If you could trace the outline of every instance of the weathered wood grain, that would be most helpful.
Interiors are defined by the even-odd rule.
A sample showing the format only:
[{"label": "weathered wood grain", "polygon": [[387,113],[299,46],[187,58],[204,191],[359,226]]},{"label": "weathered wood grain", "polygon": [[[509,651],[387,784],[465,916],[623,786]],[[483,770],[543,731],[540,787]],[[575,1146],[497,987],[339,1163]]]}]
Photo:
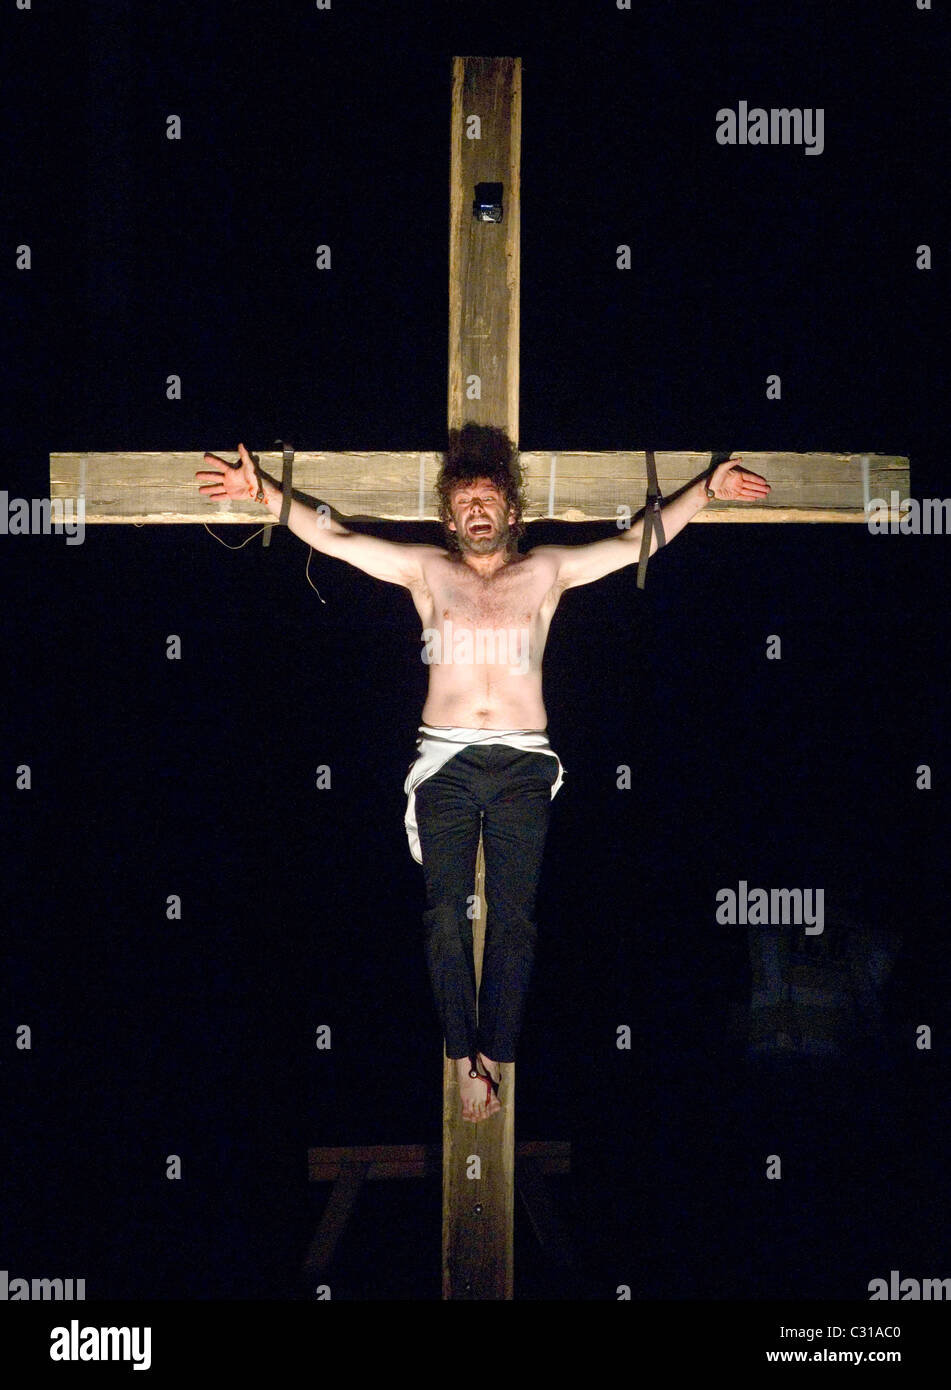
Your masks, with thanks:
[{"label": "weathered wood grain", "polygon": [[[461,1104],[454,1061],[444,1057],[443,1118],[443,1295],[444,1299],[500,1300],[514,1297],[515,1064],[503,1065],[499,1098],[503,1109],[485,1122],[473,1123],[461,1119]],[[477,988],[480,981],[488,909],[484,889],[484,851],[480,835],[475,878],[480,913],[473,922]],[[482,1170],[479,1178],[470,1177],[469,1168],[473,1158],[478,1158]]]},{"label": "weathered wood grain", "polygon": [[[87,524],[154,524],[171,523],[278,524],[265,509],[250,502],[211,502],[198,493],[194,473],[204,467],[201,449],[193,452],[54,453],[50,457],[50,497],[64,499],[85,496]],[[862,459],[868,459],[868,497],[889,499],[893,490],[901,499],[910,495],[910,458],[877,454],[805,453],[736,450],[744,465],[768,478],[773,488],[766,503],[709,503],[694,522],[864,522],[866,497]],[[326,503],[354,521],[437,521],[434,486],[440,462],[439,452],[343,452],[301,451],[294,459],[294,488]],[[529,501],[527,519],[549,518],[566,521],[617,520],[619,506],[639,512],[647,489],[644,451],[530,451],[520,453]],[[660,487],[666,498],[708,468],[712,455],[702,451],[659,451],[656,455]],[[262,469],[279,478],[282,458],[278,452],[259,451]],[[219,447],[211,451],[232,461],[237,451]]]}]

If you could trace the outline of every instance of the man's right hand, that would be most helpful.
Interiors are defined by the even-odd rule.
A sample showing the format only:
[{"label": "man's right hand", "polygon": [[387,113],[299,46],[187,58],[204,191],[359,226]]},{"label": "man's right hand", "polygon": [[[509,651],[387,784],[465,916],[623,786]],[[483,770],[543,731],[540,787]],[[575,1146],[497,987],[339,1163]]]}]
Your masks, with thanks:
[{"label": "man's right hand", "polygon": [[237,499],[254,499],[258,490],[258,483],[253,462],[244,444],[238,443],[239,460],[237,464],[231,464],[208,451],[203,455],[204,460],[220,466],[214,471],[200,471],[195,474],[196,480],[203,480],[198,490],[202,494],[212,500]]},{"label": "man's right hand", "polygon": [[[422,564],[425,557],[447,555],[442,547],[390,540],[351,531],[332,515],[332,509],[326,504],[306,505],[297,497],[292,497],[287,522],[289,530],[317,551],[342,560],[381,580],[413,590],[422,580]],[[235,465],[207,451],[203,458],[215,468],[196,472],[200,493],[210,500],[247,499],[257,497],[259,482],[251,456],[243,444],[238,444],[239,460]],[[282,494],[274,479],[264,474],[267,509],[276,517],[280,509]]]}]

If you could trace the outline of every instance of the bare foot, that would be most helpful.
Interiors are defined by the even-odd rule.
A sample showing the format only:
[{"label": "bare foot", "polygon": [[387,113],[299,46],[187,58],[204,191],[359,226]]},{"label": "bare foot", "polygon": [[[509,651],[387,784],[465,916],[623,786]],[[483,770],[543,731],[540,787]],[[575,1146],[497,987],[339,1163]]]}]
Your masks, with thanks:
[{"label": "bare foot", "polygon": [[470,1077],[471,1062],[468,1057],[456,1059],[457,1073],[460,1094],[462,1101],[462,1118],[467,1121],[478,1122],[486,1119],[497,1113],[501,1108],[501,1104],[485,1078],[487,1073],[493,1080],[498,1080],[500,1075],[500,1066],[480,1053],[476,1055],[479,1074],[476,1078]]}]

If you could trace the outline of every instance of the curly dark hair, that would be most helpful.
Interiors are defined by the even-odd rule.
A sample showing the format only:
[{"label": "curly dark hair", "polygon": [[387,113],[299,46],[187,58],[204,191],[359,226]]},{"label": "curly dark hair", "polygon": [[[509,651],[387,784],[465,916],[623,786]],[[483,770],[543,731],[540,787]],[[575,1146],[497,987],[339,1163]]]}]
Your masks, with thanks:
[{"label": "curly dark hair", "polygon": [[517,447],[502,428],[466,422],[461,429],[452,429],[449,434],[449,446],[435,483],[439,514],[448,549],[459,549],[457,535],[447,527],[452,518],[451,501],[453,491],[458,485],[479,478],[488,478],[499,490],[505,499],[506,509],[514,510],[515,520],[509,529],[510,544],[516,547],[526,530],[523,514],[527,501]]}]

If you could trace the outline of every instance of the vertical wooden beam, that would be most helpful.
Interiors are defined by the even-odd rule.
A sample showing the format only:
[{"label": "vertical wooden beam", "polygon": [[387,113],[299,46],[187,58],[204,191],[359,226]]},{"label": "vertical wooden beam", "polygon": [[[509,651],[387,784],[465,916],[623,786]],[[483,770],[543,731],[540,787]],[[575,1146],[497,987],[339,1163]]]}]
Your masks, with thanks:
[{"label": "vertical wooden beam", "polygon": [[[520,58],[454,57],[451,134],[448,428],[459,428],[466,420],[504,428],[514,443],[518,441],[521,87]],[[474,217],[472,206],[477,184],[503,185],[502,222],[482,222]],[[473,376],[479,377],[481,396],[475,397],[467,386]]]},{"label": "vertical wooden beam", "polygon": [[[451,430],[471,421],[504,428],[514,444],[518,442],[519,260],[519,178],[521,123],[520,58],[455,57],[453,61],[451,140],[448,424]],[[481,1123],[463,1122],[454,1062],[444,1058],[443,1119],[443,1297],[447,1299],[512,1299],[514,1291],[514,1065],[504,1066],[500,1113]],[[480,981],[487,909],[484,893],[484,856],[481,836],[475,873],[480,915],[473,921],[477,986]],[[479,184],[502,184],[502,222],[484,222],[473,214],[473,204]],[[481,1176],[470,1176],[477,1160]],[[478,378],[478,392],[471,390],[474,376]]]},{"label": "vertical wooden beam", "polygon": [[[443,1297],[448,1300],[513,1299],[514,1289],[514,1188],[515,1065],[504,1065],[500,1096],[502,1111],[486,1121],[475,1123],[462,1121],[455,1063],[447,1057],[444,1061],[443,1116]],[[477,985],[480,980],[487,912],[484,891],[484,851],[480,836],[476,868],[475,888],[480,914],[473,922]],[[471,1177],[474,1160],[478,1160],[480,1177]]]}]

